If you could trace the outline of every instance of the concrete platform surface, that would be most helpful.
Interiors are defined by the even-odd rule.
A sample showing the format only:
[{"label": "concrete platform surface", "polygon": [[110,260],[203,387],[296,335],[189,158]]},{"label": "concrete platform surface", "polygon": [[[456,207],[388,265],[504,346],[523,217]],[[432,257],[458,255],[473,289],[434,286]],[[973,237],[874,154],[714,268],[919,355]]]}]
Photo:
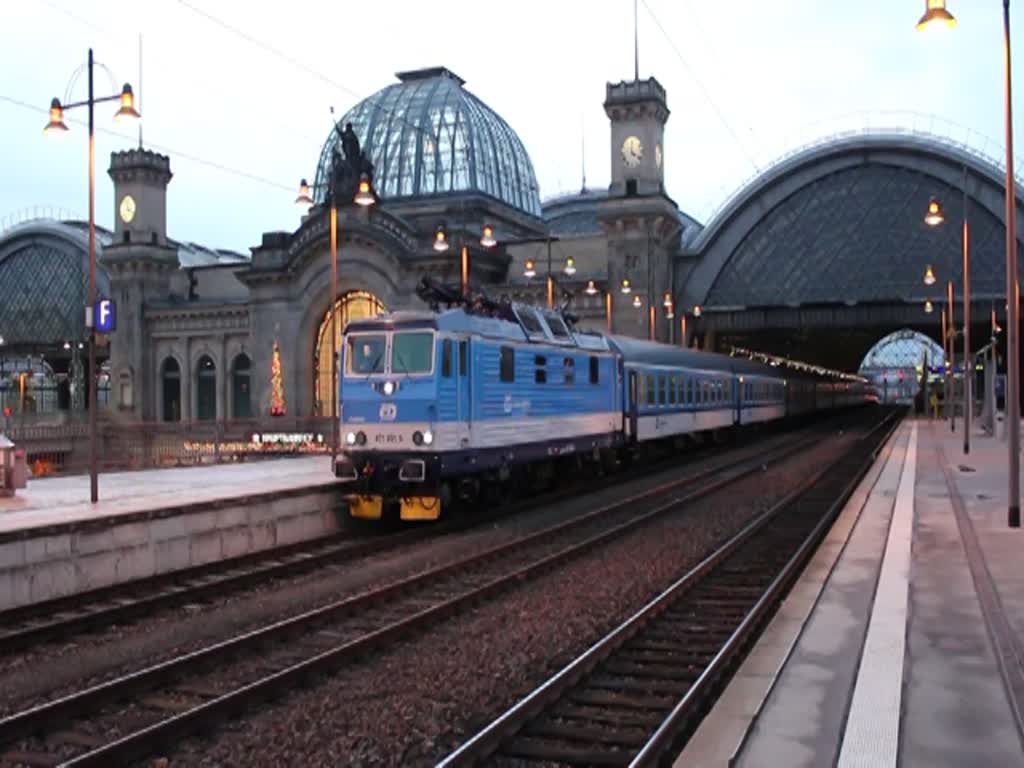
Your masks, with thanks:
[{"label": "concrete platform surface", "polygon": [[293,458],[269,459],[256,462],[99,474],[99,500],[95,505],[89,502],[89,475],[30,479],[27,488],[19,491],[14,498],[0,498],[0,536],[14,532],[99,518],[109,518],[127,514],[162,510],[262,494],[332,485],[335,481],[331,473],[329,455]]},{"label": "concrete platform surface", "polygon": [[859,488],[771,624],[674,765],[707,768],[778,766],[1024,766],[1024,732],[1018,717],[1024,702],[1024,569],[1020,566],[1024,529],[1007,528],[1007,474],[1006,442],[977,433],[972,435],[971,454],[964,456],[962,432],[950,433],[948,425],[921,420],[904,423]]}]

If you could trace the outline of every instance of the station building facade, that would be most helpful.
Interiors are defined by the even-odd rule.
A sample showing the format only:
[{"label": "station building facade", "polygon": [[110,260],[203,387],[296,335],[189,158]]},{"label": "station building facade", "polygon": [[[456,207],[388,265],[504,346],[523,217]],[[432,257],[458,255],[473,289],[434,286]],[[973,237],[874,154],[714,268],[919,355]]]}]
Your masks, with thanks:
[{"label": "station building facade", "polygon": [[[957,248],[963,205],[974,223],[975,298],[985,310],[1002,295],[1000,169],[950,145],[907,135],[852,136],[821,144],[774,166],[732,198],[706,227],[681,210],[664,190],[665,127],[670,115],[665,91],[655,78],[607,84],[604,107],[610,123],[610,186],[541,201],[531,157],[512,127],[444,67],[399,73],[395,82],[351,108],[325,140],[312,190],[315,203],[293,232],[265,232],[247,255],[174,240],[166,231],[166,209],[173,196],[171,158],[140,148],[112,154],[108,171],[115,188],[115,227],[99,233],[98,293],[118,302],[118,327],[102,349],[101,401],[110,417],[136,423],[330,416],[331,358],[347,321],[384,311],[424,306],[415,289],[425,275],[453,285],[460,281],[462,247],[467,249],[470,287],[495,299],[546,302],[550,273],[552,298],[575,315],[579,327],[727,350],[732,343],[782,354],[819,328],[833,334],[821,351],[835,367],[853,367],[875,340],[897,327],[918,327],[937,337],[938,323],[921,309],[929,293],[920,278],[926,265],[949,266],[955,281],[963,278],[947,251]],[[0,400],[25,410],[25,380],[49,382],[30,403],[35,411],[76,412],[82,405],[86,247],[82,222],[36,220],[12,228],[0,235]],[[338,291],[332,303],[328,189],[332,165],[349,122],[374,170],[375,206],[342,205],[338,212]],[[919,216],[933,196],[948,202],[945,228],[926,227]],[[845,356],[836,352],[835,332],[853,333]],[[444,226],[449,249],[434,248],[437,227]],[[481,245],[483,226],[492,227],[496,245]]]}]

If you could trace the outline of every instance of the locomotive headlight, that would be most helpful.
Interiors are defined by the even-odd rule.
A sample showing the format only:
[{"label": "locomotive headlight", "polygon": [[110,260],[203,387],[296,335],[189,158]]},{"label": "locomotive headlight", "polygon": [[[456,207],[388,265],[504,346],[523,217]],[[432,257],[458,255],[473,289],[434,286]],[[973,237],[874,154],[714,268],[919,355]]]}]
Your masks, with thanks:
[{"label": "locomotive headlight", "polygon": [[367,440],[367,436],[363,431],[359,431],[356,435],[356,440],[357,444],[361,446],[366,444]]},{"label": "locomotive headlight", "polygon": [[392,395],[395,390],[395,383],[392,381],[385,381],[383,384],[383,393],[388,396]]},{"label": "locomotive headlight", "polygon": [[431,430],[427,429],[422,435],[423,443],[428,446],[432,444],[434,440],[434,437]]},{"label": "locomotive headlight", "polygon": [[351,446],[356,444],[356,434],[353,432],[348,432],[345,437],[347,445]]}]

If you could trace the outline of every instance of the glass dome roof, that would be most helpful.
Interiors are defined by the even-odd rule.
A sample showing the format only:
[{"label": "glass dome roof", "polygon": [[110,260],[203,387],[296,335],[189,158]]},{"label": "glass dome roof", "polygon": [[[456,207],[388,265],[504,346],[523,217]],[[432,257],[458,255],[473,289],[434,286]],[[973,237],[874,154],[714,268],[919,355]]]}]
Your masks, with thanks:
[{"label": "glass dome roof", "polygon": [[[539,192],[531,160],[518,136],[502,118],[463,86],[464,81],[443,67],[398,73],[398,81],[352,107],[339,122],[342,128],[349,121],[374,167],[374,187],[381,198],[402,198],[438,195],[461,191],[477,191],[489,194],[524,212],[539,217],[541,213]],[[325,199],[332,151],[340,139],[333,127],[320,154],[313,195],[319,203]]]}]

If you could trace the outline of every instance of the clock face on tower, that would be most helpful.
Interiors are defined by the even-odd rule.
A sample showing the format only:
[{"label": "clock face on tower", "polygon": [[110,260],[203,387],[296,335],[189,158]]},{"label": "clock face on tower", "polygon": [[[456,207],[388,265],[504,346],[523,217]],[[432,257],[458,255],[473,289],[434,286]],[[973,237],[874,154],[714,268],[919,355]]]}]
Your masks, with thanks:
[{"label": "clock face on tower", "polygon": [[133,220],[136,210],[136,205],[135,201],[131,195],[125,195],[122,199],[119,208],[120,217],[124,223],[129,223]]},{"label": "clock face on tower", "polygon": [[629,136],[624,140],[621,151],[624,164],[629,167],[634,167],[638,166],[642,158],[643,147],[639,139],[635,136]]}]

